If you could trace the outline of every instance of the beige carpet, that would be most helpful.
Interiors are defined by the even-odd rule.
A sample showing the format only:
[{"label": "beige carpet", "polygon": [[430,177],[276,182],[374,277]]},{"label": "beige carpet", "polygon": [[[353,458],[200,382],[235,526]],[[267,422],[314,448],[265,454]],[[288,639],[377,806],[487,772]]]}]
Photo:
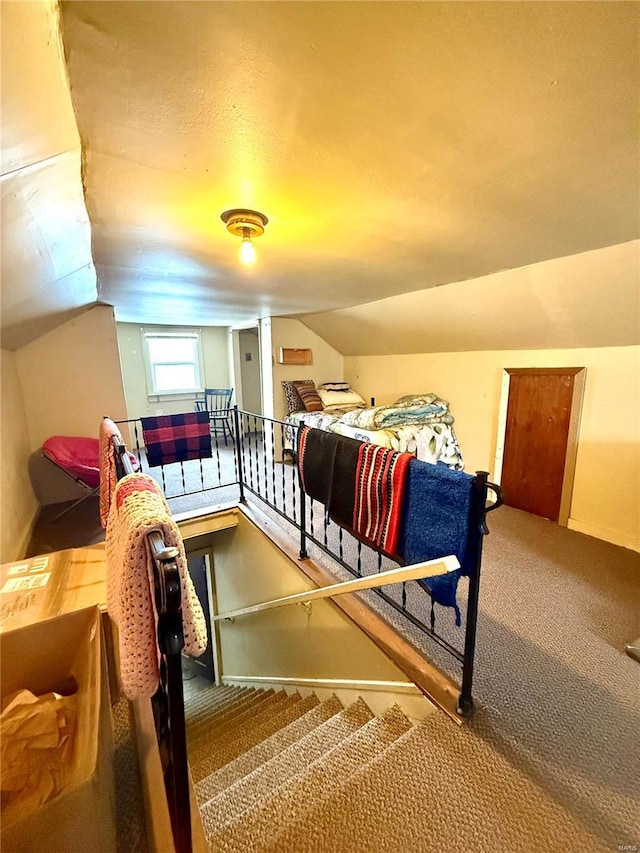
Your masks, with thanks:
[{"label": "beige carpet", "polygon": [[[623,653],[625,642],[639,634],[640,555],[504,507],[490,518],[491,534],[485,541],[475,685],[476,717],[457,741],[450,760],[461,764],[477,803],[485,802],[482,792],[489,765],[499,768],[515,794],[511,807],[517,815],[521,808],[519,786],[530,786],[550,820],[554,808],[584,831],[592,849],[640,844],[638,795],[640,758],[639,742],[640,666]],[[445,656],[417,631],[401,623],[401,617],[369,593],[366,599],[444,668],[457,672]],[[467,754],[471,747],[486,758],[487,766],[476,770],[474,763],[454,756]],[[412,771],[420,776],[419,790],[429,803],[429,785],[418,760]],[[442,610],[437,623],[452,631]],[[523,849],[531,849],[522,825]],[[419,755],[422,742],[420,738],[411,748]],[[478,847],[468,834],[472,849],[496,849]]]},{"label": "beige carpet", "polygon": [[[640,555],[504,507],[490,518],[491,535],[486,540],[481,592],[475,689],[477,714],[466,736],[486,748],[494,763],[525,781],[614,850],[623,845],[640,845],[638,796],[640,757],[638,740],[640,665],[624,654],[624,643],[639,635]],[[215,758],[203,770],[220,774],[218,780],[253,762],[247,752],[283,728],[278,718],[266,716],[256,728],[244,726],[234,739],[218,745]],[[367,599],[429,656],[446,668],[451,664],[427,639],[402,623],[396,613],[371,596]],[[430,804],[428,783],[418,764],[414,767],[423,803],[417,814]],[[467,765],[468,782],[481,804],[482,777],[475,780]],[[300,726],[300,704],[285,709],[288,721]],[[437,621],[444,631],[455,631],[441,612]],[[135,782],[127,788],[126,773],[118,784],[124,790],[135,791]]]},{"label": "beige carpet", "polygon": [[[515,769],[470,728],[460,729],[439,713],[415,727],[396,706],[376,718],[361,699],[346,709],[334,698],[321,704],[312,696],[303,702],[295,695],[276,702],[279,695],[235,688],[232,693],[210,686],[193,697],[193,689],[187,691],[189,754],[204,826],[211,850],[244,853],[251,851],[289,851],[293,853],[341,851],[428,851],[432,853],[455,849],[500,853],[510,851],[603,851],[609,848],[528,777]],[[254,719],[258,726],[269,717],[272,733],[255,744],[250,732]],[[226,754],[225,762],[208,773],[212,755]],[[282,712],[288,701],[301,711],[294,719]],[[234,708],[244,717],[244,724],[235,719]]]},{"label": "beige carpet", "polygon": [[[521,771],[614,849],[621,845],[640,845],[640,665],[624,653],[625,643],[640,634],[640,554],[575,532],[505,506],[489,517],[490,535],[485,538],[478,627],[474,694],[477,711],[472,724],[473,731],[520,772]],[[440,667],[459,679],[460,669],[450,657],[371,592],[363,594],[368,602]],[[456,628],[450,610],[437,607],[437,629],[461,649],[465,627]],[[428,618],[428,600],[415,586],[407,598],[424,620]],[[312,556],[344,578],[351,577],[317,549],[310,549]],[[344,551],[353,561],[355,550],[345,536]],[[364,558],[363,574],[377,570]],[[459,600],[465,601],[464,580]]]}]

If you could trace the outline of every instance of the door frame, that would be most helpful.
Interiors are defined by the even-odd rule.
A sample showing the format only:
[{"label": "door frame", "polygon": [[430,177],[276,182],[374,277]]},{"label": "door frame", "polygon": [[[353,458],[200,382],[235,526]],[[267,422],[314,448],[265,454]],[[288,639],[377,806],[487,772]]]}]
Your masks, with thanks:
[{"label": "door frame", "polygon": [[262,347],[262,333],[260,321],[254,321],[235,325],[229,328],[231,360],[236,402],[240,409],[244,409],[241,368],[239,333],[249,329],[257,329],[258,335],[258,368],[260,379],[260,385],[261,407],[264,414],[264,407],[265,403],[264,396],[263,366]]},{"label": "door frame", "polygon": [[566,527],[569,520],[575,473],[580,422],[586,378],[586,367],[560,367],[556,368],[503,368],[498,418],[495,457],[494,456],[494,481],[499,485],[501,480],[507,422],[507,413],[511,375],[533,374],[562,375],[572,374],[574,378],[573,384],[571,408],[559,513],[557,525]]}]

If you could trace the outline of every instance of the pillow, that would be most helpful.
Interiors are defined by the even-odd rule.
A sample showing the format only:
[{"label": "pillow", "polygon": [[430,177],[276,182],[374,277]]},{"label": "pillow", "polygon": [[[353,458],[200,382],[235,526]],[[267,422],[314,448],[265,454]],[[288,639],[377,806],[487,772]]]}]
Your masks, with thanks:
[{"label": "pillow", "polygon": [[293,381],[282,381],[282,385],[284,389],[287,410],[288,414],[299,411],[304,411],[305,408],[299,393],[295,387]]},{"label": "pillow", "polygon": [[337,381],[335,382],[330,382],[324,383],[319,386],[319,390],[334,391],[349,391],[351,390],[348,382]]},{"label": "pillow", "polygon": [[316,390],[315,384],[312,380],[294,381],[292,384],[300,397],[304,409],[309,412],[323,411],[323,403]]},{"label": "pillow", "polygon": [[352,390],[340,391],[326,390],[322,386],[317,392],[322,402],[324,408],[328,408],[332,406],[348,406],[364,408],[366,404],[362,397]]}]

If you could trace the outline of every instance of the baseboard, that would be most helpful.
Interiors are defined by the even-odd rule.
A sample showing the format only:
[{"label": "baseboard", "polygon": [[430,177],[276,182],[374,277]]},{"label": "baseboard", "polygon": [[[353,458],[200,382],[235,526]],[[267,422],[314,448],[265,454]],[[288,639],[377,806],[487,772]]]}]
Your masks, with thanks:
[{"label": "baseboard", "polygon": [[640,540],[631,536],[611,529],[569,518],[567,526],[570,529],[601,540],[638,552],[640,552]]},{"label": "baseboard", "polygon": [[407,716],[415,722],[419,722],[437,710],[412,682],[332,679],[319,679],[259,676],[255,677],[243,676],[223,675],[221,681],[226,686],[240,686],[261,689],[284,690],[289,693],[297,692],[304,696],[315,694],[322,702],[334,695],[346,706],[361,697],[375,714],[380,714],[392,705],[399,705]]}]

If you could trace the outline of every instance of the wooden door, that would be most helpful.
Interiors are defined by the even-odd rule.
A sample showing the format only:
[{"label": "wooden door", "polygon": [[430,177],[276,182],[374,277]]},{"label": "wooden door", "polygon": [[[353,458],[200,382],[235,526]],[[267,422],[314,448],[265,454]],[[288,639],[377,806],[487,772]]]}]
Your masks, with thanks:
[{"label": "wooden door", "polygon": [[556,521],[559,519],[563,494],[574,393],[574,377],[583,368],[562,368],[558,369],[507,369],[510,377],[501,483],[507,505]]}]

